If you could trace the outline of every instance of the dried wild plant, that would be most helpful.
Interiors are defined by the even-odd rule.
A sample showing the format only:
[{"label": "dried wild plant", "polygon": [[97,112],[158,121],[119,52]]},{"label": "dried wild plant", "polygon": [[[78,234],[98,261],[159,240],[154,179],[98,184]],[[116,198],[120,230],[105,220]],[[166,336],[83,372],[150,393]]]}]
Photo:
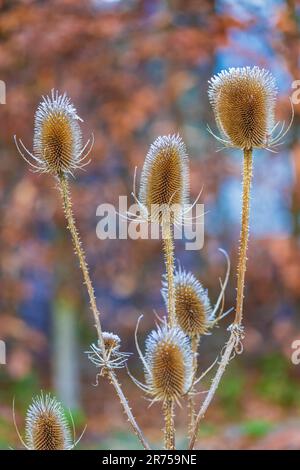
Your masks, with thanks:
[{"label": "dried wild plant", "polygon": [[47,451],[56,450],[71,450],[78,444],[85,430],[85,427],[80,437],[76,441],[74,423],[71,413],[70,418],[72,422],[73,430],[72,434],[63,406],[57,399],[49,394],[44,395],[42,391],[39,396],[34,397],[27,411],[26,417],[25,434],[25,442],[17,427],[14,413],[14,423],[19,439],[26,449],[31,450]]},{"label": "dried wild plant", "polygon": [[85,161],[91,150],[93,143],[93,138],[89,139],[86,144],[82,146],[82,135],[78,121],[83,121],[78,116],[75,108],[68,97],[52,90],[51,96],[44,97],[36,112],[35,121],[33,153],[29,152],[21,140],[17,140],[15,135],[15,142],[21,156],[29,163],[33,170],[54,175],[58,182],[58,187],[61,193],[67,225],[71,235],[75,252],[78,258],[80,267],[89,298],[90,305],[94,320],[98,339],[97,352],[103,364],[101,371],[108,379],[115,389],[125,413],[135,433],[141,442],[144,448],[149,448],[133,415],[115,374],[116,364],[112,354],[108,354],[105,345],[100,319],[100,313],[98,309],[86,259],[73,214],[72,202],[69,188],[68,177],[75,169],[80,169],[89,162]]},{"label": "dried wild plant", "polygon": [[230,336],[223,351],[218,368],[208,393],[202,405],[196,418],[189,447],[193,450],[200,422],[212,400],[227,365],[233,356],[242,352],[242,340],[244,336],[244,331],[242,326],[244,291],[249,230],[250,195],[252,178],[253,154],[253,148],[262,148],[272,151],[282,143],[282,139],[290,129],[293,119],[293,106],[291,120],[286,129],[282,126],[278,134],[273,135],[279,124],[274,124],[274,113],[277,91],[274,79],[270,72],[258,67],[245,67],[241,68],[231,68],[227,71],[222,71],[211,79],[208,94],[215,116],[216,122],[221,133],[221,137],[217,136],[209,129],[211,134],[226,147],[235,147],[243,150],[243,180],[241,226],[238,254],[236,307],[234,322],[229,326]]},{"label": "dried wild plant", "polygon": [[[244,291],[249,230],[250,193],[252,177],[252,152],[254,148],[264,148],[273,152],[291,127],[293,117],[285,130],[283,125],[275,136],[278,123],[274,125],[274,111],[277,90],[273,76],[264,69],[245,67],[221,72],[211,79],[208,93],[221,136],[217,136],[209,129],[210,133],[226,147],[237,147],[243,151],[243,188],[241,226],[237,272],[237,294],[234,320],[229,328],[230,336],[216,361],[197,378],[200,337],[211,333],[214,326],[231,311],[223,312],[225,292],[230,274],[230,263],[227,253],[220,249],[226,258],[227,266],[224,280],[220,280],[220,292],[215,305],[211,301],[207,291],[193,274],[179,267],[175,270],[174,238],[174,225],[179,224],[190,209],[186,209],[189,197],[189,182],[188,159],[185,145],[179,135],[170,135],[157,138],[151,146],[145,160],[141,176],[139,195],[134,190],[133,195],[139,206],[141,215],[136,221],[156,223],[161,229],[165,268],[162,290],[167,314],[147,337],[143,355],[137,336],[141,316],[137,322],[135,334],[136,348],[144,369],[144,384],[131,375],[126,364],[131,353],[121,352],[121,340],[115,333],[103,332],[93,287],[86,259],[74,218],[68,178],[76,170],[85,166],[93,144],[93,137],[83,146],[80,124],[81,120],[69,98],[54,91],[40,103],[35,118],[33,153],[28,151],[21,140],[15,140],[19,152],[35,171],[54,175],[61,193],[65,215],[88,295],[97,333],[97,340],[86,353],[98,370],[96,381],[101,377],[107,378],[114,388],[130,424],[145,450],[150,448],[141,431],[132,413],[116,375],[118,369],[126,367],[129,375],[137,386],[144,392],[151,405],[158,401],[162,407],[164,422],[164,445],[166,449],[175,449],[175,405],[186,402],[189,412],[188,436],[190,449],[194,448],[200,422],[211,402],[227,365],[232,357],[242,351],[243,328],[242,324]],[[28,411],[26,423],[26,445],[17,429],[19,437],[27,449],[71,449],[76,443],[72,438],[61,406],[52,396],[42,396],[35,398]],[[218,367],[206,396],[196,414],[194,397],[197,393],[196,386],[218,361]]]}]

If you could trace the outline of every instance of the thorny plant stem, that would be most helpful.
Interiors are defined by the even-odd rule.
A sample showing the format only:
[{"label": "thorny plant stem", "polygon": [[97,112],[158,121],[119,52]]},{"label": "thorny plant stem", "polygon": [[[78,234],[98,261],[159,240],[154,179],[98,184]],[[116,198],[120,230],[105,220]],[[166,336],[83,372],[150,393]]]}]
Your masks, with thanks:
[{"label": "thorny plant stem", "polygon": [[[162,220],[162,234],[163,248],[165,260],[168,294],[168,307],[167,309],[168,317],[167,316],[169,328],[175,326],[175,297],[174,274],[174,246],[172,224],[171,226],[170,220]],[[175,435],[174,412],[174,400],[167,400],[163,405],[163,409],[165,421],[164,438],[166,449],[175,449]]]},{"label": "thorny plant stem", "polygon": [[123,393],[123,392],[119,383],[116,376],[113,371],[110,371],[109,375],[109,379],[111,383],[114,387],[122,405],[124,412],[127,416],[130,424],[134,432],[140,441],[143,446],[145,450],[150,450],[150,446],[149,445],[146,441],[136,422],[134,417],[132,413],[127,400]]},{"label": "thorny plant stem", "polygon": [[240,325],[242,321],[245,276],[247,259],[247,252],[249,233],[249,224],[250,202],[250,196],[252,176],[252,149],[248,150],[244,149],[244,154],[243,186],[242,206],[241,227],[239,246],[239,255],[237,273],[237,296],[236,301],[235,324]]},{"label": "thorny plant stem", "polygon": [[170,221],[162,221],[162,234],[163,248],[165,260],[166,271],[168,294],[168,324],[171,328],[175,323],[175,298],[174,275],[174,249],[173,232],[172,227]]},{"label": "thorny plant stem", "polygon": [[163,410],[165,422],[164,437],[164,445],[166,450],[174,450],[176,449],[175,444],[175,436],[174,413],[174,400],[172,399],[167,399],[163,404]]},{"label": "thorny plant stem", "polygon": [[195,392],[194,386],[194,382],[197,371],[197,367],[198,363],[197,358],[197,353],[199,345],[199,339],[201,339],[197,336],[193,336],[191,339],[191,346],[193,357],[193,383],[191,388],[188,394],[188,416],[189,420],[188,429],[188,435],[191,439],[195,421],[196,415],[195,407],[194,390]]},{"label": "thorny plant stem", "polygon": [[237,271],[237,292],[235,318],[231,329],[231,333],[229,339],[226,344],[216,374],[213,379],[208,393],[202,405],[196,418],[193,432],[189,445],[189,449],[192,450],[195,444],[201,419],[203,418],[215,394],[226,367],[240,343],[240,329],[243,315],[242,314],[244,294],[244,286],[246,267],[249,230],[250,195],[251,188],[253,159],[252,156],[252,149],[244,149],[243,170],[243,186],[242,205],[241,228],[239,246],[239,255]]},{"label": "thorny plant stem", "polygon": [[[75,252],[79,260],[80,267],[83,275],[84,283],[86,286],[89,298],[90,305],[93,315],[99,343],[104,359],[106,359],[106,353],[104,345],[102,330],[100,320],[100,313],[97,307],[95,296],[84,251],[76,225],[73,213],[71,196],[70,195],[68,182],[65,175],[61,174],[59,177],[59,186],[63,201],[63,205],[68,228],[71,234]],[[136,435],[145,449],[149,450],[150,448],[137,424],[126,399],[118,382],[114,371],[108,369],[107,372],[110,383],[113,385],[118,396],[124,411]]]}]

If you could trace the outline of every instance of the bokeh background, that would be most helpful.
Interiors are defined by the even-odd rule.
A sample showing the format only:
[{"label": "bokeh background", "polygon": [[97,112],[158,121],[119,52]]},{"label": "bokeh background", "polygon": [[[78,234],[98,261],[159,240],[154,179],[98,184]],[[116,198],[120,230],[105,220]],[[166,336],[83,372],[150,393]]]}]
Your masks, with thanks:
[{"label": "bokeh background", "polygon": [[[168,0],[22,0],[1,0],[0,5],[0,79],[7,83],[6,105],[0,105],[0,212],[1,285],[0,290],[0,337],[7,345],[7,365],[0,365],[0,444],[2,448],[19,446],[12,418],[12,401],[15,396],[17,421],[22,431],[26,410],[32,397],[41,390],[51,390],[72,410],[78,432],[87,424],[87,430],[80,444],[82,448],[138,448],[138,443],[128,430],[126,421],[112,389],[103,380],[94,388],[96,371],[84,353],[95,338],[81,277],[65,225],[59,196],[53,177],[31,173],[14,146],[13,134],[20,136],[28,147],[32,146],[34,112],[42,96],[54,87],[69,94],[84,121],[83,130],[87,139],[93,131],[95,136],[92,161],[85,171],[78,171],[72,185],[75,213],[85,246],[105,329],[121,335],[124,351],[134,351],[133,334],[139,313],[145,314],[140,331],[140,343],[155,324],[154,309],[162,315],[164,308],[160,292],[163,264],[160,241],[98,240],[96,236],[96,207],[103,202],[117,204],[119,195],[130,195],[135,165],[141,169],[149,144],[160,134],[179,132],[187,144],[190,157],[191,192],[194,199],[203,185],[201,202],[205,204],[205,245],[201,251],[185,251],[183,242],[176,243],[176,253],[182,264],[193,271],[208,289],[212,302],[218,297],[219,276],[224,274],[224,260],[218,250],[220,246],[230,253],[233,268],[226,296],[226,307],[234,306],[236,254],[239,231],[241,181],[241,156],[231,149],[215,153],[219,145],[206,131],[207,122],[214,127],[212,112],[207,99],[207,81],[214,73],[231,66],[258,65],[270,69],[276,78],[279,90],[277,119],[289,121],[291,113],[289,101],[292,81],[300,78],[299,45],[300,3],[293,0]],[[295,105],[295,117],[292,129],[276,155],[264,150],[256,151],[251,217],[251,235],[245,306],[246,335],[243,354],[230,363],[213,404],[201,426],[198,448],[300,448],[300,367],[291,363],[292,342],[300,337],[299,307],[300,299],[300,105]],[[120,377],[138,420],[152,443],[160,445],[162,419],[159,405],[148,410],[148,403],[122,370]],[[216,357],[227,337],[228,317],[213,334],[203,339],[200,351],[200,369],[204,370]],[[178,414],[178,444],[185,445],[186,413],[184,407]],[[142,380],[141,366],[135,354],[128,362],[133,373]]]}]

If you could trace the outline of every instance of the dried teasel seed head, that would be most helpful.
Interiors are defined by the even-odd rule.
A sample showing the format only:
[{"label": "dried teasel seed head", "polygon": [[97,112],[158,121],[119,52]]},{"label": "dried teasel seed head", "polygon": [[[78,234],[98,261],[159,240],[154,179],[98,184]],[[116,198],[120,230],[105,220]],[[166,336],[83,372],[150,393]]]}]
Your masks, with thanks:
[{"label": "dried teasel seed head", "polygon": [[148,392],[153,396],[154,401],[164,401],[170,399],[178,400],[183,395],[190,389],[192,380],[192,374],[193,355],[188,337],[177,327],[170,328],[166,325],[151,332],[146,341],[145,368],[145,375]]},{"label": "dried teasel seed head", "polygon": [[[139,198],[141,204],[145,209],[151,221],[161,222],[164,215],[171,219],[180,215],[184,205],[188,203],[189,184],[188,165],[188,159],[185,146],[179,135],[159,136],[150,147],[145,160],[141,176],[141,180]],[[172,209],[171,215],[170,208]]]},{"label": "dried teasel seed head", "polygon": [[61,95],[56,91],[52,90],[51,95],[44,97],[37,109],[35,116],[35,124],[33,150],[35,162],[40,166],[41,171],[48,172],[56,175],[69,172],[78,167],[82,156],[82,136],[80,127],[78,122],[83,120],[78,116],[75,108],[66,94]]},{"label": "dried teasel seed head", "polygon": [[113,351],[114,352],[118,351],[120,347],[121,341],[118,335],[108,332],[103,332],[103,336],[104,346],[106,351],[109,352]]},{"label": "dried teasel seed head", "polygon": [[36,450],[67,450],[73,447],[71,435],[62,405],[56,398],[48,394],[46,395],[41,394],[41,395],[34,398],[27,412],[26,419],[26,442],[29,449]]},{"label": "dried teasel seed head", "polygon": [[217,124],[224,139],[220,139],[227,145],[243,149],[249,149],[257,147],[267,147],[269,138],[272,132],[274,125],[274,109],[277,92],[274,78],[269,71],[255,67],[232,68],[221,72],[213,77],[209,82],[210,85],[208,93],[214,112]]},{"label": "dried teasel seed head", "polygon": [[118,335],[108,332],[103,332],[102,334],[105,351],[105,356],[103,353],[103,349],[99,344],[91,344],[91,349],[87,353],[89,358],[94,365],[104,371],[108,369],[112,369],[123,368],[130,354],[126,352],[120,352],[121,340]]},{"label": "dried teasel seed head", "polygon": [[[179,267],[174,276],[175,298],[175,314],[177,323],[184,333],[190,337],[202,335],[207,332],[211,322],[212,321],[213,311],[207,292],[193,274],[184,270]],[[165,281],[163,283],[162,293],[165,301],[167,304],[168,289]]]}]

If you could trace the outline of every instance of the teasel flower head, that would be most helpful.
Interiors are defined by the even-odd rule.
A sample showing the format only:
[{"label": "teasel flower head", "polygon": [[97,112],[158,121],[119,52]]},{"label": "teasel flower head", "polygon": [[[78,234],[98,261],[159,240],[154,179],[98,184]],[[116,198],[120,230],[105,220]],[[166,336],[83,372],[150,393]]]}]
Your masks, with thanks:
[{"label": "teasel flower head", "polygon": [[57,401],[57,399],[49,394],[45,395],[42,394],[34,398],[27,412],[26,421],[26,448],[33,450],[68,450],[74,448],[68,423],[61,403]]},{"label": "teasel flower head", "polygon": [[98,345],[92,344],[90,350],[86,352],[88,355],[88,357],[95,366],[100,369],[100,375],[103,375],[108,369],[112,369],[123,368],[128,358],[132,354],[125,352],[120,352],[121,341],[118,335],[108,332],[103,332],[103,341],[105,349],[105,354],[103,354],[103,351],[98,342]]},{"label": "teasel flower head", "polygon": [[[78,115],[76,110],[69,97],[65,94],[61,95],[58,91],[52,90],[50,96],[44,97],[38,106],[35,116],[34,136],[33,145],[33,153],[29,152],[21,140],[17,141],[15,135],[15,142],[19,152],[35,171],[45,173],[50,173],[57,176],[64,174],[71,173],[78,168],[82,168],[90,162],[83,163],[90,151],[93,144],[93,137],[87,141],[85,145],[82,144],[82,133],[79,123],[82,119]],[[89,146],[89,150],[84,155],[84,153]]]},{"label": "teasel flower head", "polygon": [[209,128],[209,131],[224,145],[248,150],[254,148],[271,148],[276,146],[289,129],[291,124],[289,126],[287,130],[283,133],[283,129],[274,137],[274,132],[278,124],[274,125],[274,110],[277,93],[275,80],[269,71],[255,66],[253,67],[231,68],[220,72],[209,80],[209,89],[208,93],[209,97],[221,135],[221,137],[216,136]]},{"label": "teasel flower head", "polygon": [[145,355],[142,353],[137,340],[137,332],[141,316],[138,321],[135,334],[135,338],[137,350],[144,367],[145,379],[145,385],[139,381],[128,371],[131,378],[137,386],[150,396],[152,403],[158,401],[163,401],[171,399],[178,402],[180,398],[188,392],[191,386],[193,378],[193,356],[189,339],[178,326],[170,328],[165,322],[150,333],[145,344]]},{"label": "teasel flower head", "polygon": [[178,327],[170,328],[166,325],[162,326],[151,332],[146,341],[146,348],[145,359],[147,366],[145,369],[145,378],[151,394],[157,400],[173,399],[177,400],[186,393],[187,393],[191,386],[192,376],[192,365],[193,357],[189,340],[185,334]]},{"label": "teasel flower head", "polygon": [[[184,333],[190,337],[199,336],[207,333],[214,318],[214,312],[207,291],[195,277],[192,273],[184,271],[180,266],[175,273],[174,277],[175,297],[175,314],[177,323]],[[166,281],[163,281],[162,295],[166,303],[168,302],[168,291]]]},{"label": "teasel flower head", "polygon": [[139,197],[138,201],[147,219],[160,224],[167,216],[171,222],[180,217],[183,211],[184,205],[188,203],[189,186],[188,159],[186,149],[184,143],[179,135],[168,135],[157,138],[150,147],[145,160],[141,176]]}]

